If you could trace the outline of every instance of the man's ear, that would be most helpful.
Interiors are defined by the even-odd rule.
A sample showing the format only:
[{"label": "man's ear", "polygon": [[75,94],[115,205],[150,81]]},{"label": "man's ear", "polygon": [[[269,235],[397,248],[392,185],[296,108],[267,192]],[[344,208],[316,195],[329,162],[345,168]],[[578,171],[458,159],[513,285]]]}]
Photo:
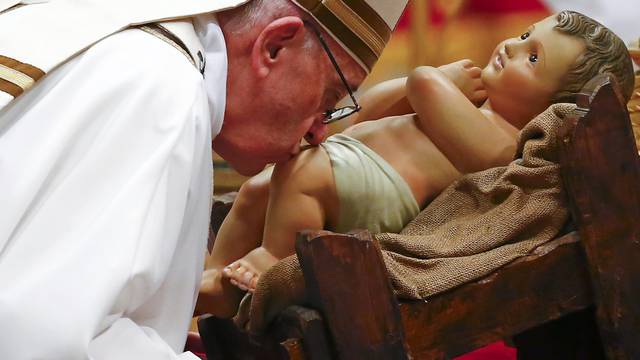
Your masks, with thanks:
[{"label": "man's ear", "polygon": [[254,42],[251,54],[251,62],[253,69],[257,72],[259,77],[264,77],[268,75],[272,68],[287,50],[293,48],[303,45],[304,39],[304,23],[299,17],[293,16],[287,16],[275,20],[269,23],[259,34]]}]

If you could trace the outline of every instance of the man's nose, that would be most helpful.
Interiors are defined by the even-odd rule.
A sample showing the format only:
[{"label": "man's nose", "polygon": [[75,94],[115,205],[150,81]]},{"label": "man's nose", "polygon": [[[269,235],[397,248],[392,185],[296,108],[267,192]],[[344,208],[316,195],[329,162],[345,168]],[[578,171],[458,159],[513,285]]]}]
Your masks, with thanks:
[{"label": "man's nose", "polygon": [[305,134],[304,138],[309,144],[313,145],[317,145],[323,141],[326,136],[328,132],[328,126],[323,123],[324,117],[323,115],[315,118],[313,123],[306,134]]},{"label": "man's nose", "polygon": [[326,129],[326,125],[325,125],[323,130],[318,129],[314,130],[310,130],[304,137],[305,141],[306,141],[311,145],[317,145],[321,143],[324,139],[325,138],[328,131]]}]

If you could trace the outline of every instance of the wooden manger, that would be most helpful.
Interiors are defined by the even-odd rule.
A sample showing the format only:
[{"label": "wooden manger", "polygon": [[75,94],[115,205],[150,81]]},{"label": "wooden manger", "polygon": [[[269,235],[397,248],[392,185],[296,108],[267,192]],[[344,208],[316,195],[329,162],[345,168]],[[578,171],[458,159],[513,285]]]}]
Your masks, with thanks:
[{"label": "wooden manger", "polygon": [[[400,301],[394,296],[378,245],[367,232],[348,235],[315,231],[298,234],[296,250],[305,278],[309,307],[293,306],[282,312],[262,337],[252,338],[229,320],[206,316],[199,319],[199,328],[209,359],[367,359],[448,359],[501,339],[513,339],[520,359],[640,359],[640,233],[640,165],[627,111],[612,79],[605,75],[592,80],[577,98],[578,108],[566,123],[560,134],[562,177],[568,192],[574,230],[539,247],[529,255],[511,263],[483,278],[422,301]],[[229,203],[218,203],[214,214],[226,214]]]}]

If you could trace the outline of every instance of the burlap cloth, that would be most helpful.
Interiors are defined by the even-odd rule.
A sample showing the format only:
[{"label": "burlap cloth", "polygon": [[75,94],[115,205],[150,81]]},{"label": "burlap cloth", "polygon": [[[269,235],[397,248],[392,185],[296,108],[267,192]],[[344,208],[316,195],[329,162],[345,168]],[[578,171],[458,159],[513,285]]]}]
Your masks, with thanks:
[{"label": "burlap cloth", "polygon": [[[527,254],[536,247],[554,238],[568,219],[564,193],[559,172],[557,134],[559,125],[575,106],[570,104],[556,104],[534,119],[521,131],[515,160],[508,165],[464,176],[446,189],[424,210],[398,234],[383,233],[375,235],[383,250],[383,257],[396,294],[400,299],[423,299],[486,275],[517,258]],[[262,276],[254,295],[245,297],[235,321],[253,333],[259,333],[282,310],[292,304],[304,304],[304,281],[297,257],[293,255],[282,260]]]}]

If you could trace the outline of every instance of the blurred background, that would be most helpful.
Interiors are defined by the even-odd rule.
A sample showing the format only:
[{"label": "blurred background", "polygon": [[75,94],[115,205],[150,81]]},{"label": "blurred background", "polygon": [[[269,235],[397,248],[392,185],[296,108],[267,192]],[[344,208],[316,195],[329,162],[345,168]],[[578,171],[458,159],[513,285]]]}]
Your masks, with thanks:
[{"label": "blurred background", "polygon": [[[363,92],[372,85],[388,79],[405,76],[409,70],[420,65],[438,66],[465,58],[471,59],[477,66],[484,67],[497,43],[506,38],[520,35],[531,24],[561,10],[568,9],[581,12],[603,23],[615,32],[629,45],[640,37],[640,0],[410,0],[410,4],[404,14],[388,45],[373,70],[358,91]],[[236,190],[246,179],[233,171],[219,156],[214,156],[215,193],[222,193]],[[339,132],[350,124],[347,119],[330,126],[331,133]],[[629,110],[639,110],[634,107]]]}]

